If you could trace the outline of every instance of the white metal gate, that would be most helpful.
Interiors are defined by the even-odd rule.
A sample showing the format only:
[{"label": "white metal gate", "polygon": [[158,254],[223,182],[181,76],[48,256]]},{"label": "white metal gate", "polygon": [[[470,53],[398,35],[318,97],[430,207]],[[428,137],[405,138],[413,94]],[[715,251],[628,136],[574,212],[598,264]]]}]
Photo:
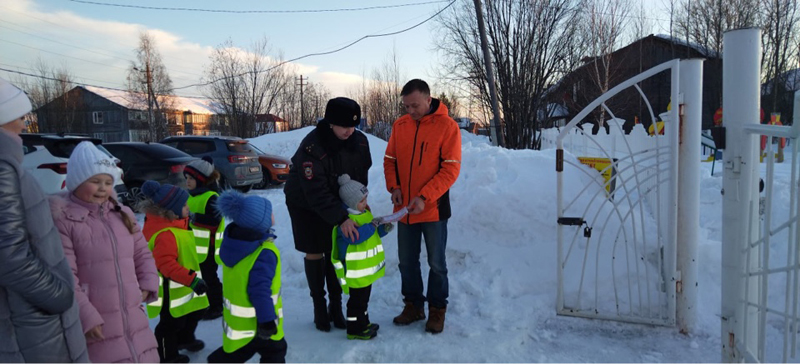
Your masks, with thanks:
[{"label": "white metal gate", "polygon": [[[798,361],[797,343],[800,301],[800,236],[798,232],[798,217],[800,213],[800,195],[798,191],[798,137],[800,133],[800,93],[795,93],[793,126],[759,125],[760,93],[760,33],[758,29],[744,29],[724,33],[725,57],[723,61],[723,106],[726,134],[726,144],[723,183],[722,285],[721,319],[722,359],[727,362],[759,362]],[[791,163],[791,175],[777,175],[775,165],[775,143],[779,137],[788,139],[791,152],[785,163]],[[767,149],[765,172],[761,173],[758,142],[765,139]],[[763,191],[760,187],[759,176],[763,182]]]},{"label": "white metal gate", "polygon": [[[676,321],[676,291],[680,278],[676,264],[678,253],[678,182],[680,127],[685,105],[692,103],[692,110],[699,110],[700,92],[693,91],[687,103],[680,98],[688,96],[679,89],[681,64],[697,72],[702,80],[701,60],[680,61],[675,59],[657,66],[618,85],[587,106],[564,127],[557,139],[558,261],[558,275],[557,314],[661,325],[674,325]],[[627,142],[623,148],[601,145],[576,124],[599,106],[613,118],[613,112],[604,103],[627,88],[635,89],[649,109],[654,127],[658,121],[638,82],[668,72],[671,82],[671,100],[678,100],[664,118],[664,135],[652,136],[652,145],[634,151]],[[613,168],[615,176],[609,179],[597,178],[597,172],[582,165],[576,157],[606,158],[611,162],[603,171]],[[574,191],[574,181],[564,181],[564,164],[573,166],[587,176],[588,183]],[[698,123],[695,159],[699,170],[700,127]],[[582,145],[588,143],[592,148],[570,143],[575,133],[582,136]],[[702,87],[696,73],[687,84],[695,82],[697,90]],[[572,183],[571,194],[566,193],[565,183]],[[614,185],[614,192],[607,191],[609,185]]]}]

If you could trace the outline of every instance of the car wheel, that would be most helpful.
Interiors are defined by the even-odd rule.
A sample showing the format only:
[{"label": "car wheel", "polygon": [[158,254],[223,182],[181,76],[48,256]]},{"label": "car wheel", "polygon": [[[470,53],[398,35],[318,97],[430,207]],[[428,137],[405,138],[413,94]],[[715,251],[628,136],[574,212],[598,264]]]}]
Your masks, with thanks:
[{"label": "car wheel", "polygon": [[219,183],[218,184],[220,191],[223,191],[231,189],[232,187],[227,181],[225,178],[226,177],[220,177],[220,178],[217,183]]},{"label": "car wheel", "polygon": [[261,182],[260,182],[251,186],[256,189],[265,189],[269,187],[272,181],[271,180],[270,173],[268,170],[264,169],[263,171],[262,169],[263,176]]},{"label": "car wheel", "polygon": [[139,202],[145,199],[145,196],[141,190],[141,184],[136,184],[128,189],[128,197],[124,203],[125,204],[133,209]]}]

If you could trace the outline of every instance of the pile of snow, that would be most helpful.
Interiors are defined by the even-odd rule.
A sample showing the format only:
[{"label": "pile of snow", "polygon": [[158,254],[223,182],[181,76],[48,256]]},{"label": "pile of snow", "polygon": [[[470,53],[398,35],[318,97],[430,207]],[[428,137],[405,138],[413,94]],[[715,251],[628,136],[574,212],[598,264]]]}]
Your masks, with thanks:
[{"label": "pile of snow", "polygon": [[[387,259],[386,276],[374,285],[369,309],[370,319],[382,326],[378,337],[370,341],[348,341],[342,329],[323,334],[314,328],[311,302],[304,273],[303,254],[294,250],[291,227],[282,187],[252,192],[272,201],[276,222],[277,244],[282,252],[285,331],[289,347],[287,362],[608,362],[715,362],[720,360],[719,327],[719,296],[721,179],[709,176],[710,164],[703,165],[700,259],[701,290],[698,331],[688,336],[678,334],[677,329],[557,316],[555,310],[557,286],[556,269],[556,192],[555,151],[507,150],[491,146],[487,138],[462,132],[462,171],[450,194],[454,213],[449,222],[447,257],[450,282],[450,294],[445,331],[437,336],[424,332],[424,321],[403,327],[392,325],[392,318],[402,310],[401,282],[398,268],[396,232],[383,239]],[[370,173],[370,205],[377,216],[391,213],[392,209],[383,177],[383,158],[386,142],[368,134],[373,163]],[[266,135],[250,140],[258,147],[268,153],[291,157],[302,139],[312,127],[289,132]],[[202,362],[222,341],[221,321],[200,322],[196,335],[206,342],[206,348],[199,353],[189,353],[193,362]],[[578,192],[586,183],[587,175],[565,163],[565,192]],[[427,282],[427,266],[423,249],[423,279]]]}]

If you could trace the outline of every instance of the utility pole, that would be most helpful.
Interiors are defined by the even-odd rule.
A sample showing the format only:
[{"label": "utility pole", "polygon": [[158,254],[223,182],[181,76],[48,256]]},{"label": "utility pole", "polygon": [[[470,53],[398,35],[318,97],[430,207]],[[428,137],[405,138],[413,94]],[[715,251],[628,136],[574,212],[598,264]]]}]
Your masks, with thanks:
[{"label": "utility pole", "polygon": [[478,26],[481,39],[481,47],[483,52],[489,90],[493,115],[490,125],[490,132],[492,141],[495,146],[504,147],[504,138],[500,127],[499,110],[495,83],[491,58],[488,48],[488,44],[482,10],[481,0],[474,0]]},{"label": "utility pole", "polygon": [[[303,92],[304,82],[303,75],[300,75],[299,85],[300,87],[300,97],[301,117],[301,126],[305,126],[304,103],[304,97]],[[305,80],[307,81],[307,77]]]}]

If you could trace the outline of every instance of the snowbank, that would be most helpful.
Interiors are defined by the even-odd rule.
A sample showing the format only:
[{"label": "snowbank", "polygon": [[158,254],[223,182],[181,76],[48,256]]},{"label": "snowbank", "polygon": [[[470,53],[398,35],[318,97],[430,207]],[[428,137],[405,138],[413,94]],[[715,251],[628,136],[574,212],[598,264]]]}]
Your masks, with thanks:
[{"label": "snowbank", "polygon": [[[719,294],[720,178],[705,173],[702,188],[701,275],[702,289],[698,332],[689,336],[680,335],[675,328],[654,327],[556,316],[556,195],[555,151],[510,150],[492,147],[486,137],[463,133],[462,137],[462,167],[460,177],[450,191],[454,215],[450,220],[447,254],[450,283],[450,296],[445,331],[438,335],[424,333],[424,322],[402,327],[394,326],[390,320],[402,310],[395,232],[383,239],[387,257],[386,276],[375,284],[370,303],[370,318],[382,326],[378,338],[367,342],[348,341],[342,329],[324,333],[314,329],[311,303],[304,274],[302,254],[294,250],[291,227],[281,187],[253,192],[271,200],[276,219],[277,243],[283,253],[283,289],[286,339],[289,345],[288,362],[612,362],[719,362]],[[370,204],[377,215],[391,213],[391,206],[383,177],[383,158],[386,142],[368,135],[373,162],[370,174]],[[265,152],[291,157],[301,140],[312,127],[289,132],[266,135],[250,140]],[[193,362],[205,361],[205,356],[221,344],[221,322],[217,320],[200,324],[197,335],[208,344],[204,350],[190,355]],[[587,175],[565,164],[566,189],[573,192],[585,185]],[[423,276],[427,278],[427,267],[423,248]]]}]

